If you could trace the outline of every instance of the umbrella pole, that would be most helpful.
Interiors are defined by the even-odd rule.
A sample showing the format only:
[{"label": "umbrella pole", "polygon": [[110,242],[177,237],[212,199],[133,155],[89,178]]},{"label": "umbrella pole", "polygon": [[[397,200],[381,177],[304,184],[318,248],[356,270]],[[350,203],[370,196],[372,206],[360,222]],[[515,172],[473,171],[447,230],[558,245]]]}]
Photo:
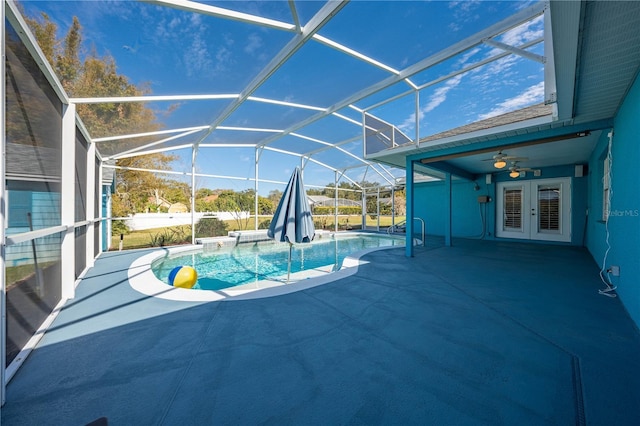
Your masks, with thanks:
[{"label": "umbrella pole", "polygon": [[289,283],[290,277],[291,267],[292,249],[293,244],[291,243],[289,243],[289,252],[288,265],[287,284]]}]

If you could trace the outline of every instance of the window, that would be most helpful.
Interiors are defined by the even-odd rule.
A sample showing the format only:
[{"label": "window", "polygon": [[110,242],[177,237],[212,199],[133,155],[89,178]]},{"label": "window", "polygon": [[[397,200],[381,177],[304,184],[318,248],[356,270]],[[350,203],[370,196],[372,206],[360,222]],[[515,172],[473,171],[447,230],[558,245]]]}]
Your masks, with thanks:
[{"label": "window", "polygon": [[523,211],[522,202],[522,189],[508,189],[504,188],[504,206],[503,229],[508,230],[522,230],[522,215]]},{"label": "window", "polygon": [[560,230],[560,218],[561,214],[560,197],[561,188],[553,185],[542,185],[538,187],[538,232],[556,232]]}]

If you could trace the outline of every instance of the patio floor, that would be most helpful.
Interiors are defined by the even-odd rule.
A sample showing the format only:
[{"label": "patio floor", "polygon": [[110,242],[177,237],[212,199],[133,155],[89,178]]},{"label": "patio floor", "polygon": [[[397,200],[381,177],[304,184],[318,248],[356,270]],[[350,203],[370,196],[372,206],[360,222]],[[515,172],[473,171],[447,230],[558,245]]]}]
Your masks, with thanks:
[{"label": "patio floor", "polygon": [[549,424],[640,425],[640,334],[619,300],[599,295],[598,267],[585,249],[565,246],[467,240],[455,240],[453,247],[418,248],[413,258],[405,258],[403,247],[371,253],[355,275],[328,284],[277,297],[204,303],[176,302],[147,297],[132,290],[127,282],[127,266],[145,251],[104,253],[77,288],[77,297],[66,305],[49,331],[7,387],[7,401],[2,410],[2,425],[83,425],[103,417],[112,425],[297,424],[331,424],[536,425]]}]

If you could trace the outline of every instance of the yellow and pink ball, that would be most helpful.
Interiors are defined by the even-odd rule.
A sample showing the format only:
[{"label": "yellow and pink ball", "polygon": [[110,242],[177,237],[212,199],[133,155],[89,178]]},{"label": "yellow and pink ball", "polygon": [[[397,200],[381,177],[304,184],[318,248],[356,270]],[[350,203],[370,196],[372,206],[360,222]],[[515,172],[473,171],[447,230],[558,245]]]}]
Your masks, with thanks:
[{"label": "yellow and pink ball", "polygon": [[175,287],[186,288],[192,288],[195,284],[197,280],[197,273],[193,267],[187,266],[179,266],[171,270],[168,278],[169,284]]}]

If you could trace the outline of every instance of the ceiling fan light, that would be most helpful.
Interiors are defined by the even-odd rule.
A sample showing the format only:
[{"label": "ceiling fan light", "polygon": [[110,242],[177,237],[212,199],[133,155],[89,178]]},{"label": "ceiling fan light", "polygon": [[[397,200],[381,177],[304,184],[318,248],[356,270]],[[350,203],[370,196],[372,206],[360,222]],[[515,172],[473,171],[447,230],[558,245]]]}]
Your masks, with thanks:
[{"label": "ceiling fan light", "polygon": [[512,178],[516,178],[520,176],[520,172],[516,171],[517,170],[512,170],[509,175]]},{"label": "ceiling fan light", "polygon": [[496,168],[500,169],[504,168],[507,164],[504,160],[500,159],[499,159],[495,161],[494,166]]}]

